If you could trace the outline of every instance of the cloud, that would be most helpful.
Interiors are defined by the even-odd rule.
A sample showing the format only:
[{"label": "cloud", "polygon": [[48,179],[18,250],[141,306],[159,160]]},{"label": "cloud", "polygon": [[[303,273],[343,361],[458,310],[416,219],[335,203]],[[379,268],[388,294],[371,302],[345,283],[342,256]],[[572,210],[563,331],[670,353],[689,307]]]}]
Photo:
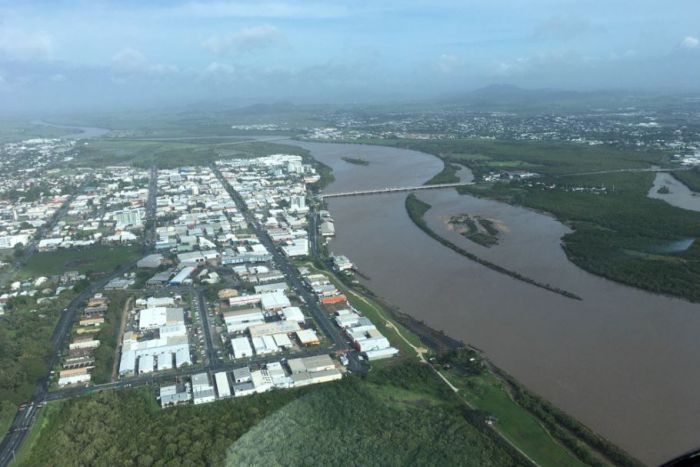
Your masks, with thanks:
[{"label": "cloud", "polygon": [[597,32],[601,33],[607,30],[602,26],[595,25],[586,19],[567,16],[556,16],[547,19],[536,26],[531,34],[533,38],[539,40],[559,40],[566,41],[583,35]]},{"label": "cloud", "polygon": [[66,77],[64,74],[60,73],[56,73],[56,74],[51,75],[49,79],[53,82],[62,82],[66,81]]},{"label": "cloud", "polygon": [[251,52],[265,49],[273,46],[281,40],[282,36],[281,32],[275,27],[270,25],[263,25],[254,27],[243,28],[236,32],[227,36],[213,36],[203,42],[202,47],[211,52],[218,55],[238,54]]},{"label": "cloud", "polygon": [[460,61],[456,55],[452,54],[442,54],[440,56],[435,64],[435,68],[441,73],[448,74],[452,72],[459,65]]},{"label": "cloud", "polygon": [[680,43],[680,47],[686,49],[693,49],[697,48],[700,44],[700,40],[696,37],[690,36],[686,36]]},{"label": "cloud", "polygon": [[143,71],[147,64],[147,60],[144,54],[136,49],[126,48],[114,55],[112,59],[112,69],[119,73],[133,73]]},{"label": "cloud", "polygon": [[141,51],[131,48],[126,48],[113,55],[111,63],[111,68],[114,73],[125,75],[141,74],[160,75],[164,75],[173,74],[178,72],[178,68],[172,65],[168,65],[156,63],[151,63]]},{"label": "cloud", "polygon": [[27,33],[11,30],[4,30],[0,29],[0,58],[6,58],[14,60],[24,60],[29,61],[49,59],[54,51],[54,41],[51,35],[43,32],[31,33]]},{"label": "cloud", "polygon": [[238,1],[225,1],[203,2],[193,1],[176,8],[177,12],[189,17],[191,16],[209,18],[328,18],[348,16],[348,7],[341,5],[334,5],[323,2],[318,3],[298,2],[256,2],[246,3]]}]

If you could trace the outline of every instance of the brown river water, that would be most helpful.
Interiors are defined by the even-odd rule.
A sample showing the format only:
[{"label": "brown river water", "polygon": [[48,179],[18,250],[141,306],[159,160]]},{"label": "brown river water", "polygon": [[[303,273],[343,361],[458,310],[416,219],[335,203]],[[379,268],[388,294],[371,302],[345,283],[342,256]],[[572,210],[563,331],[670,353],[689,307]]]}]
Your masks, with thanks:
[{"label": "brown river water", "polygon": [[[431,228],[476,255],[537,280],[572,292],[584,298],[581,302],[507,277],[465,258],[433,240],[414,225],[405,212],[406,193],[329,199],[329,209],[335,220],[337,236],[329,246],[334,253],[347,255],[368,278],[363,282],[377,294],[428,325],[482,349],[489,359],[539,394],[648,464],[657,464],[700,445],[700,305],[642,291],[591,275],[568,261],[561,247],[561,237],[570,230],[548,215],[501,203],[457,194],[453,189],[417,192],[419,197],[433,206],[425,216]],[[443,168],[441,160],[419,152],[382,147],[301,142],[289,142],[310,149],[314,157],[333,168],[336,181],[325,189],[329,193],[361,189],[420,185]],[[504,227],[499,244],[490,248],[480,247],[447,228],[445,220],[461,212],[496,220]],[[341,156],[360,157],[371,162],[367,167],[341,161]],[[467,180],[470,175],[465,169],[460,175]]]}]

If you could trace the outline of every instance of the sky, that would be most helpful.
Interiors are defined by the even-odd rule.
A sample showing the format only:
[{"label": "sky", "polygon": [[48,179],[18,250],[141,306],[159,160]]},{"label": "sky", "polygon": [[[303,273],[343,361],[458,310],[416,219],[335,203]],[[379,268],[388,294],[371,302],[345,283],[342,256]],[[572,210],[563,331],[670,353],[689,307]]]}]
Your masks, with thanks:
[{"label": "sky", "polygon": [[172,105],[205,102],[351,102],[417,100],[466,92],[489,84],[512,84],[528,88],[657,90],[700,91],[700,2],[696,0],[610,0],[598,1],[554,0],[307,0],[188,0],[184,1],[110,0],[71,1],[67,0],[0,0],[0,112],[35,112],[117,107]]}]

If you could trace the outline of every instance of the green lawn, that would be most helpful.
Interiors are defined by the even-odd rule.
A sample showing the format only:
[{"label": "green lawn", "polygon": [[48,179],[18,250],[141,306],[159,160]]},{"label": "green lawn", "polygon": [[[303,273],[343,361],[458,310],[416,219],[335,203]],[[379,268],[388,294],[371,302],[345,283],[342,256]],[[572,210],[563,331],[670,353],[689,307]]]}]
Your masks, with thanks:
[{"label": "green lawn", "polygon": [[459,394],[473,406],[496,417],[496,426],[500,432],[542,466],[581,466],[585,465],[555,440],[550,435],[533,415],[518,405],[511,399],[498,378],[489,373],[482,376],[464,377],[460,375],[455,371],[446,371],[445,376],[461,390]]}]

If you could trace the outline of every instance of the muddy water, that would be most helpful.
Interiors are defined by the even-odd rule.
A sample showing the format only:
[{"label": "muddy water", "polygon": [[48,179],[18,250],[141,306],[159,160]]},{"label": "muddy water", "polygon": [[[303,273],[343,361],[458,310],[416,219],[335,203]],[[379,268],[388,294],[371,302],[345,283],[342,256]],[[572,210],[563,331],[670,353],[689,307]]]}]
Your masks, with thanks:
[{"label": "muddy water", "polygon": [[[489,358],[538,393],[650,464],[655,464],[700,445],[700,338],[700,306],[675,299],[653,295],[587,274],[567,261],[559,242],[568,229],[551,217],[500,203],[457,195],[454,190],[421,191],[419,197],[434,206],[426,217],[432,228],[469,251],[500,265],[583,296],[579,302],[501,275],[469,260],[440,245],[414,226],[404,211],[405,193],[330,199],[329,208],[336,221],[337,238],[331,243],[331,251],[348,255],[368,278],[366,285],[404,311],[434,327],[483,349]],[[302,143],[315,157],[334,168],[337,181],[327,188],[327,192],[418,184],[438,172],[443,165],[431,156],[410,151],[364,146]],[[504,227],[498,246],[483,248],[446,229],[444,219],[459,213],[475,214],[499,221]],[[356,166],[339,160],[341,156],[360,157],[370,160],[370,166]]]},{"label": "muddy water", "polygon": [[[660,172],[656,174],[653,186],[648,193],[648,197],[662,200],[674,206],[684,209],[696,211],[700,211],[700,195],[692,191],[685,185],[678,180],[669,173],[664,172]],[[661,187],[666,187],[670,192],[666,194],[657,193]]]}]

